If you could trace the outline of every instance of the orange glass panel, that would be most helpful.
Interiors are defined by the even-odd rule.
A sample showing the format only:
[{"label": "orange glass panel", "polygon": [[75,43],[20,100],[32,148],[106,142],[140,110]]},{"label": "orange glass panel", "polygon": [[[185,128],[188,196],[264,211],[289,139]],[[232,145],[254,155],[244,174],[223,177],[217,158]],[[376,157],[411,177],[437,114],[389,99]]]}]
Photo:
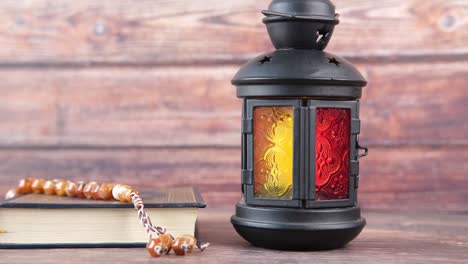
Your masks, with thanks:
[{"label": "orange glass panel", "polygon": [[254,122],[254,177],[255,181],[254,186],[254,193],[255,197],[263,198],[292,199],[293,169],[293,107],[289,106],[283,107],[256,107],[253,114]]},{"label": "orange glass panel", "polygon": [[350,109],[330,108],[318,108],[316,114],[316,169],[315,173],[316,181],[316,200],[322,200],[347,199],[349,195],[349,175],[350,153]]}]

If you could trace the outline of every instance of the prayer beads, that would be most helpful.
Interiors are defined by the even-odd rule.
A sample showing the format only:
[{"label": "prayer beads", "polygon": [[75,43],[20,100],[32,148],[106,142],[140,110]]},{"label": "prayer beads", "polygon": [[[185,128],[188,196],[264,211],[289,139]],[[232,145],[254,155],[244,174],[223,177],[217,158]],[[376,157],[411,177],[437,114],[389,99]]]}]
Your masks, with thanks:
[{"label": "prayer beads", "polygon": [[30,178],[20,180],[17,188],[13,189],[8,192],[8,199],[14,198],[15,196],[27,194],[31,193],[63,196],[76,197],[99,200],[116,200],[127,203],[132,203],[132,193],[138,194],[140,193],[128,185],[122,184],[106,183],[100,184],[94,181],[89,182],[77,181],[78,182],[61,180],[60,179],[49,180]]},{"label": "prayer beads", "polygon": [[194,236],[188,235],[183,235],[183,236],[176,238],[176,239],[172,245],[174,251],[176,255],[186,255],[187,253],[191,253],[196,246],[197,245],[197,241]]},{"label": "prayer beads", "polygon": [[54,195],[55,193],[55,183],[51,180],[46,180],[43,185],[43,190],[44,194],[50,195]]},{"label": "prayer beads", "polygon": [[172,249],[172,245],[174,241],[173,237],[171,235],[165,234],[161,234],[158,238],[152,239],[151,238],[146,247],[151,256],[156,257],[158,257],[164,254],[169,254],[170,250]]},{"label": "prayer beads", "polygon": [[155,257],[159,257],[165,254],[169,254],[172,249],[176,255],[181,256],[185,255],[192,252],[195,248],[199,248],[202,251],[209,245],[207,244],[202,245],[194,236],[188,235],[183,235],[174,239],[171,235],[165,234],[161,234],[158,238],[150,239],[146,247],[151,256]]},{"label": "prayer beads", "polygon": [[31,190],[32,188],[33,193],[40,194],[44,192],[43,187],[45,180],[41,179],[34,179],[31,185]]}]

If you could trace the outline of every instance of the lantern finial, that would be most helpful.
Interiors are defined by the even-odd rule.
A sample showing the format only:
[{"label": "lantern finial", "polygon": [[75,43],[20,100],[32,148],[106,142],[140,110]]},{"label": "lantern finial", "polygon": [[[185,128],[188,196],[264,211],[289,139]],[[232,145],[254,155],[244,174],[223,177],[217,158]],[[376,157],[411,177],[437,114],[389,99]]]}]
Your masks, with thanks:
[{"label": "lantern finial", "polygon": [[335,13],[335,6],[328,0],[273,0],[267,9],[262,12],[266,17],[262,20],[266,25],[271,40],[274,46],[278,49],[292,48],[301,49],[310,49],[323,50],[327,45],[333,33],[335,25],[339,23],[338,19],[339,15]]}]

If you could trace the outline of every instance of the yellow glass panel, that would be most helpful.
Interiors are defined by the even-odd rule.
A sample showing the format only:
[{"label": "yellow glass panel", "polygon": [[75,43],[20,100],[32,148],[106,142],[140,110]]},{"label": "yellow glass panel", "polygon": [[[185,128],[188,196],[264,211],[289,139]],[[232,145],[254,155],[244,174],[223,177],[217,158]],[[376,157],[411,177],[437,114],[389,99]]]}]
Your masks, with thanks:
[{"label": "yellow glass panel", "polygon": [[258,107],[254,108],[253,116],[254,120],[254,177],[255,181],[254,186],[254,193],[255,197],[263,198],[292,199],[293,169],[293,107],[289,106],[283,107],[277,107],[271,106],[269,107]]}]

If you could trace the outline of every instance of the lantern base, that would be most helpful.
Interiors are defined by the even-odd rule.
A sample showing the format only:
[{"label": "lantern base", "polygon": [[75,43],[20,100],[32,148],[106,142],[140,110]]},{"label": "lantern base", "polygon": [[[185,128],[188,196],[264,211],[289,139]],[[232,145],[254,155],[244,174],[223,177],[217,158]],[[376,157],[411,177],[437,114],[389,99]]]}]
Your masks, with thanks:
[{"label": "lantern base", "polygon": [[330,209],[301,209],[247,206],[243,203],[238,203],[236,207],[236,213],[231,219],[232,224],[238,233],[245,239],[256,246],[273,249],[290,250],[326,250],[340,248],[344,246],[358,236],[365,225],[365,219],[361,217],[360,211],[359,207],[336,208]]}]

